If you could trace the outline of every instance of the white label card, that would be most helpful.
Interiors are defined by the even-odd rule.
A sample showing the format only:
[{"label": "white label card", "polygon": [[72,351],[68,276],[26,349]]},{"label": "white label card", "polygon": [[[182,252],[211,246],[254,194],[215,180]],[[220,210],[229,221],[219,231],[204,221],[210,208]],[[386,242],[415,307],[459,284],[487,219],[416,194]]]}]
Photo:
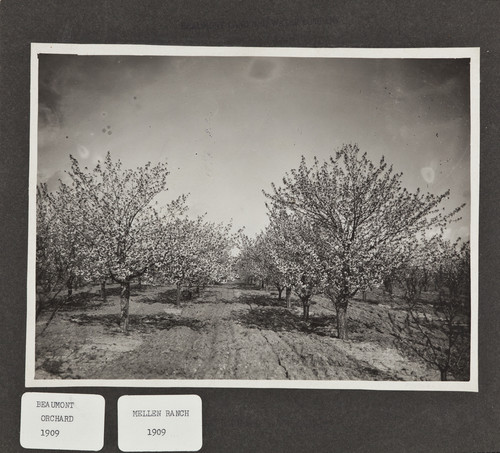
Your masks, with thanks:
[{"label": "white label card", "polygon": [[121,451],[128,452],[159,451],[198,451],[202,446],[202,405],[201,398],[197,395],[161,395],[131,396],[121,396],[118,401],[118,445]]},{"label": "white label card", "polygon": [[102,450],[104,443],[104,425],[105,399],[99,395],[60,393],[40,393],[30,392],[23,395],[21,401],[21,418],[20,441],[22,447],[28,449],[45,450],[43,449],[58,450],[97,451]]}]

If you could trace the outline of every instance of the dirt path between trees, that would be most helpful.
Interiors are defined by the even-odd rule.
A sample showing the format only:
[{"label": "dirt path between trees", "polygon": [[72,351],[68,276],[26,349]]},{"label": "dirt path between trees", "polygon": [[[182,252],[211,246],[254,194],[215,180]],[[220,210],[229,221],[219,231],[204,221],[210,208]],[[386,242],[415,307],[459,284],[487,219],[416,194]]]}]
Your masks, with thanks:
[{"label": "dirt path between trees", "polygon": [[[227,284],[206,289],[197,299],[183,302],[181,309],[174,306],[170,292],[162,288],[135,289],[131,302],[131,329],[129,335],[125,335],[117,328],[118,310],[118,294],[112,294],[104,304],[95,294],[60,310],[45,332],[36,339],[36,377],[40,379],[180,379],[351,380],[436,380],[439,376],[422,363],[403,356],[393,346],[383,324],[385,306],[379,305],[361,306],[359,301],[352,304],[353,340],[343,341],[336,338],[334,315],[327,301],[320,299],[311,307],[312,321],[305,324],[300,318],[300,307],[289,310],[273,294],[233,284]],[[45,313],[38,322],[37,331],[41,331],[49,315]]]}]

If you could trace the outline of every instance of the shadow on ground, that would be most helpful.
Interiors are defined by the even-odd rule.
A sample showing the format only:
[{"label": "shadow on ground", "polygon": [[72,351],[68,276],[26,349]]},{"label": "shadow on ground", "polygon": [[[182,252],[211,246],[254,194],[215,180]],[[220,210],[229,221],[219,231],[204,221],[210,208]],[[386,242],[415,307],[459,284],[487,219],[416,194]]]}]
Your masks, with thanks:
[{"label": "shadow on ground", "polygon": [[199,304],[219,303],[226,304],[247,304],[251,306],[272,307],[285,307],[286,304],[285,300],[278,300],[277,298],[264,293],[262,294],[247,294],[236,297],[224,297],[224,294],[211,291],[204,293],[200,298],[193,298],[194,303]]},{"label": "shadow on ground", "polygon": [[156,294],[152,297],[147,295],[138,297],[134,301],[138,303],[152,304],[156,303],[169,304],[176,304],[176,300],[177,294],[175,287],[174,289],[170,289]]},{"label": "shadow on ground", "polygon": [[269,330],[277,332],[299,332],[308,334],[313,333],[322,336],[336,337],[337,333],[335,316],[317,316],[311,317],[309,321],[305,321],[298,315],[285,308],[277,307],[270,307],[264,308],[258,307],[244,313],[236,314],[234,317],[235,321],[246,327]]},{"label": "shadow on ground", "polygon": [[[151,288],[146,285],[132,284],[130,286],[131,295],[132,297],[137,296],[142,292],[146,291],[150,289]],[[121,292],[121,287],[119,286],[107,286],[106,289],[106,295],[109,296],[120,296]]]},{"label": "shadow on ground", "polygon": [[[91,291],[81,291],[74,293],[70,298],[66,295],[60,295],[56,298],[46,303],[43,308],[44,311],[51,310],[57,307],[58,311],[63,312],[84,309],[97,309],[104,304],[105,304],[100,295],[96,290]],[[162,293],[153,299],[146,296],[136,299],[137,301],[151,303],[158,302],[162,302],[163,293]],[[116,288],[106,288],[106,295],[109,303],[109,298],[120,295],[120,287]],[[144,286],[141,289],[137,288],[131,291],[131,297],[140,297],[140,292],[144,292],[146,290]],[[173,301],[175,304],[175,295],[174,295]],[[169,294],[169,291],[164,292]]]},{"label": "shadow on ground", "polygon": [[286,308],[286,300],[279,300],[275,295],[274,297],[264,293],[265,294],[246,294],[238,298],[238,302],[251,305],[251,306],[255,305],[261,307],[279,307]]},{"label": "shadow on ground", "polygon": [[57,298],[46,304],[43,308],[43,310],[52,310],[57,307],[59,311],[69,311],[81,309],[87,309],[91,308],[95,309],[101,306],[104,303],[98,294],[91,292],[79,292],[69,297],[65,295]]},{"label": "shadow on ground", "polygon": [[[202,329],[206,323],[198,320],[172,315],[148,315],[144,316],[138,315],[130,315],[129,322],[129,331],[150,332],[154,330],[164,330],[176,327],[188,327],[193,330],[198,331]],[[119,327],[120,321],[119,315],[113,314],[95,316],[84,314],[72,316],[69,320],[80,325],[102,325],[111,329],[115,329]]]}]

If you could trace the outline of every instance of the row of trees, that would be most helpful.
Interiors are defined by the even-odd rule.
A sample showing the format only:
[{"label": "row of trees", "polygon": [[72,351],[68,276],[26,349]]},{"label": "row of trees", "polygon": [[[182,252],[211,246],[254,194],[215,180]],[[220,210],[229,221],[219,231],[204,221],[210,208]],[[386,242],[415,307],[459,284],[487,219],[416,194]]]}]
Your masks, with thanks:
[{"label": "row of trees", "polygon": [[[411,192],[402,186],[402,173],[395,173],[383,158],[376,165],[354,145],[345,145],[326,162],[320,163],[316,158],[310,167],[302,157],[299,167],[286,174],[280,186],[273,185],[271,193],[264,193],[268,200],[269,227],[253,240],[246,238],[243,244],[238,265],[240,275],[276,285],[280,296],[284,288],[289,307],[291,291],[295,292],[302,302],[304,318],[308,318],[311,298],[320,292],[328,297],[336,308],[338,336],[342,339],[348,338],[347,313],[350,299],[360,292],[385,284],[389,287],[397,279],[402,287],[410,283],[408,276],[417,270],[425,275],[427,284],[432,280],[436,281],[444,268],[449,269],[449,274],[459,273],[463,266],[459,263],[466,259],[460,242],[452,243],[443,239],[444,228],[456,219],[462,205],[447,213],[442,204],[449,196],[449,191],[437,196],[418,190]],[[441,284],[441,289],[451,295],[454,290]],[[450,259],[458,254],[460,259]],[[455,294],[453,298],[463,299]]]},{"label": "row of trees", "polygon": [[[186,196],[182,196],[161,207],[155,200],[156,196],[167,190],[168,172],[166,164],[146,165],[135,170],[123,169],[120,161],[113,162],[110,154],[92,170],[81,168],[77,160],[71,157],[70,184],[61,182],[57,190],[49,192],[44,184],[37,187],[37,305],[41,308],[46,297],[56,297],[65,286],[70,296],[76,284],[99,282],[104,297],[106,281],[110,279],[121,285],[121,327],[128,330],[130,285],[134,279],[176,285],[178,304],[183,287],[194,288],[230,278],[235,262],[231,252],[238,242],[240,250],[236,265],[239,275],[277,286],[280,299],[285,292],[286,305],[290,307],[292,291],[302,302],[304,319],[308,320],[311,297],[320,293],[328,297],[336,308],[338,336],[343,340],[348,338],[347,313],[350,299],[382,284],[389,292],[395,282],[401,290],[408,306],[407,316],[403,325],[394,319],[394,332],[401,345],[408,347],[430,363],[438,363],[444,377],[455,366],[454,376],[459,375],[455,364],[464,362],[467,350],[470,267],[468,245],[460,242],[451,243],[443,239],[443,231],[457,216],[462,206],[448,212],[441,206],[450,193],[435,195],[409,191],[402,185],[402,174],[394,172],[383,158],[376,165],[354,145],[345,145],[325,163],[315,159],[310,167],[302,157],[299,167],[286,174],[279,186],[273,184],[271,193],[266,192],[269,226],[254,239],[231,234],[231,225],[209,223],[203,216],[192,219],[186,216]],[[420,293],[432,284],[439,297],[435,305],[440,313],[430,318],[419,304]],[[437,330],[435,319],[446,327]]]},{"label": "row of trees", "polygon": [[121,286],[120,304],[121,308],[120,325],[126,332],[129,321],[130,284],[135,278],[145,281],[175,284],[179,304],[182,287],[202,286],[228,278],[231,272],[233,259],[231,253],[237,237],[231,233],[231,225],[209,223],[203,216],[192,219],[186,216],[186,196],[182,196],[163,206],[154,201],[156,196],[167,190],[168,172],[165,162],[154,166],[149,163],[135,170],[123,169],[120,161],[113,162],[110,153],[91,171],[86,166],[82,169],[76,159],[71,156],[70,184],[61,182],[57,190],[49,192],[45,184],[37,187],[37,258],[36,262],[37,314],[48,297],[55,298],[66,286],[69,297],[76,284],[99,283],[104,298],[106,280],[110,279]]}]

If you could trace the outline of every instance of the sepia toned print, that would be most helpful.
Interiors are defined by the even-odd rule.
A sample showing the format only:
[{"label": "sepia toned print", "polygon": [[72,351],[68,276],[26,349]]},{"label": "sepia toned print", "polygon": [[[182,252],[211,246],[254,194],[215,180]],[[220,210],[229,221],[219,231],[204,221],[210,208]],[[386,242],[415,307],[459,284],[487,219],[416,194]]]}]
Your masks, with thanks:
[{"label": "sepia toned print", "polygon": [[27,385],[57,386],[96,385],[341,388],[477,391],[477,295],[478,107],[477,53],[475,49],[342,49],[240,49],[132,46],[40,45],[33,46],[30,214],[30,256],[28,279]]}]

